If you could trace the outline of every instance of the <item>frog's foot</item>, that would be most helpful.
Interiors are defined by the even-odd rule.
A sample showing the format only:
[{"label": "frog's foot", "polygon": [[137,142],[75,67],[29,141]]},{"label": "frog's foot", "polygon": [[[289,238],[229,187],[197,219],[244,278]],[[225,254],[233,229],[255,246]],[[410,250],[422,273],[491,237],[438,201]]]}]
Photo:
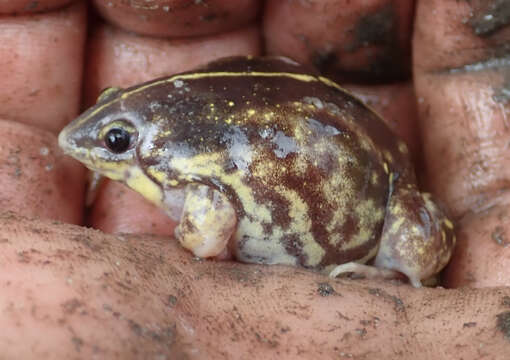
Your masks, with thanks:
[{"label": "frog's foot", "polygon": [[379,268],[372,266],[358,263],[354,262],[350,262],[334,267],[333,270],[329,273],[329,277],[335,278],[342,274],[352,273],[357,276],[361,276],[370,279],[376,279],[380,278],[387,279],[398,279],[403,276],[397,271],[392,270],[384,268]]},{"label": "frog's foot", "polygon": [[450,259],[455,243],[455,238],[452,222],[446,217],[445,213],[437,204],[432,201],[430,194],[421,193],[413,186],[402,186],[395,188],[389,200],[379,250],[374,262],[375,267],[395,270],[406,275],[414,287],[421,287],[421,280],[429,278],[440,272]]},{"label": "frog's foot", "polygon": [[186,192],[183,209],[179,225],[175,228],[175,236],[183,247],[193,252],[193,254],[199,257],[210,257],[219,256],[219,258],[226,258],[228,251],[227,245],[235,229],[236,223],[236,216],[234,208],[225,196],[218,191],[206,185],[194,184],[189,184],[185,190]]}]

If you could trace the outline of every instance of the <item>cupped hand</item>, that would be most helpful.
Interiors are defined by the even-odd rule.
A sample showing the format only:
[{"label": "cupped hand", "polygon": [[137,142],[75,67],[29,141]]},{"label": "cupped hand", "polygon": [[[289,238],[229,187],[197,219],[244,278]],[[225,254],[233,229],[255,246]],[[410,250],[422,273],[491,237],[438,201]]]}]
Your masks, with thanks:
[{"label": "cupped hand", "polygon": [[[1,85],[0,134],[5,135],[0,150],[0,289],[1,350],[6,358],[240,358],[464,358],[504,358],[510,351],[510,260],[506,204],[508,121],[509,114],[508,55],[510,10],[504,1],[421,0],[415,5],[409,0],[351,2],[345,0],[267,1],[264,7],[257,1],[94,1],[89,8],[84,2],[56,1],[0,1],[0,63]],[[56,145],[56,133],[84,107],[92,104],[102,88],[114,85],[123,87],[198,66],[221,56],[268,54],[284,55],[312,65],[357,93],[374,107],[410,145],[425,187],[437,194],[448,205],[458,225],[456,254],[444,277],[444,284],[452,289],[414,289],[406,284],[364,280],[332,279],[301,269],[278,266],[261,266],[194,259],[171,238],[175,224],[138,195],[111,181],[104,185],[92,209],[85,215],[83,194],[86,173],[80,165],[63,156]],[[103,231],[77,226],[87,224]]]}]

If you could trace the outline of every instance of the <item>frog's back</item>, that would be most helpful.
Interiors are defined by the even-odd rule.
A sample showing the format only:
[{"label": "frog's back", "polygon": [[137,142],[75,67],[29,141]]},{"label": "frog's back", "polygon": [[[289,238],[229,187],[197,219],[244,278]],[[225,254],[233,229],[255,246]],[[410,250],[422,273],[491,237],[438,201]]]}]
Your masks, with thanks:
[{"label": "frog's back", "polygon": [[140,160],[149,174],[164,186],[177,186],[189,182],[201,182],[212,186],[225,193],[237,209],[238,229],[236,234],[237,254],[241,260],[253,262],[299,264],[309,267],[319,267],[372,257],[375,253],[382,228],[389,191],[390,173],[408,174],[409,165],[405,147],[376,115],[358,100],[330,80],[303,72],[304,68],[288,61],[275,58],[250,60],[239,58],[214,63],[201,70],[152,82],[126,91],[135,94],[143,89],[143,99],[138,96],[126,96],[126,101],[149,101],[152,105],[145,107],[145,117],[159,130],[144,140],[152,146],[140,148]]}]

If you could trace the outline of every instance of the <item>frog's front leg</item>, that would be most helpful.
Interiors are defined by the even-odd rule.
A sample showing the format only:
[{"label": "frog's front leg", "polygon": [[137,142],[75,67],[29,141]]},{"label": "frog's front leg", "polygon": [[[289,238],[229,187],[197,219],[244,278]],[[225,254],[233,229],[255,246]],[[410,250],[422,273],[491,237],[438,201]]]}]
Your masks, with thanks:
[{"label": "frog's front leg", "polygon": [[229,241],[236,228],[236,215],[235,210],[226,196],[213,188],[200,184],[191,184],[186,186],[184,203],[179,225],[175,228],[175,236],[183,247],[193,252],[194,255],[204,258],[218,256],[225,258]]},{"label": "frog's front leg", "polygon": [[91,207],[95,201],[98,194],[100,188],[104,182],[105,178],[98,172],[93,171],[89,171],[87,178],[87,189],[85,199],[85,204],[87,207]]},{"label": "frog's front leg", "polygon": [[342,273],[351,272],[372,277],[396,278],[400,272],[407,276],[414,287],[421,287],[421,281],[437,274],[449,262],[455,243],[455,237],[452,223],[438,205],[432,201],[430,194],[422,193],[413,185],[406,185],[397,181],[389,199],[381,238],[380,247],[374,262],[375,267],[354,263],[349,263],[338,266],[329,275],[335,277]]}]

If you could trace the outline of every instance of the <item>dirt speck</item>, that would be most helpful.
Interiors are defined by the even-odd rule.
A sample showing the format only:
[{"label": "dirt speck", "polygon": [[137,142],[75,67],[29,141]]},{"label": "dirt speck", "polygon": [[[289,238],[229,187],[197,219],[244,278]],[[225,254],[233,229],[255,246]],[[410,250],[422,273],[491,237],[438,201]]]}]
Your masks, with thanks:
[{"label": "dirt speck", "polygon": [[[320,72],[339,81],[353,81],[359,83],[376,83],[406,79],[410,76],[410,66],[408,46],[402,44],[398,32],[399,25],[394,6],[388,2],[382,6],[362,15],[350,30],[349,28],[350,40],[345,43],[337,43],[331,42],[324,45],[320,48],[314,48],[305,35],[298,36],[310,52],[310,60]],[[342,64],[354,55],[359,53],[364,61],[354,66]]]},{"label": "dirt speck", "polygon": [[496,226],[493,230],[491,234],[491,238],[499,245],[503,247],[506,247],[510,245],[505,229],[501,226]]},{"label": "dirt speck", "polygon": [[291,328],[289,326],[285,326],[281,328],[280,327],[280,332],[283,334],[291,331]]},{"label": "dirt speck", "polygon": [[28,251],[22,250],[24,251],[19,251],[17,254],[18,258],[18,262],[21,263],[26,264],[30,264],[32,259],[31,256],[30,252]]},{"label": "dirt speck", "polygon": [[364,328],[357,328],[356,330],[355,328],[355,331],[359,336],[361,339],[364,339],[367,334],[367,330]]},{"label": "dirt speck", "polygon": [[475,322],[467,322],[463,324],[463,328],[469,328],[476,327],[477,325],[477,323]]},{"label": "dirt speck", "polygon": [[265,337],[258,332],[255,332],[254,334],[258,342],[263,343],[261,344],[266,344],[268,347],[273,348],[277,347],[279,344],[279,342],[273,339]]},{"label": "dirt speck", "polygon": [[367,292],[372,295],[379,297],[394,304],[394,308],[396,312],[405,312],[405,306],[403,302],[399,297],[392,295],[381,289],[377,288],[372,288]]},{"label": "dirt speck", "polygon": [[477,2],[473,8],[473,17],[468,21],[475,34],[482,37],[489,36],[493,34],[510,23],[510,2],[507,0],[494,0],[490,1],[483,1]]},{"label": "dirt speck", "polygon": [[30,1],[26,3],[23,10],[26,11],[31,11],[35,12],[41,10],[41,8],[39,2],[40,1],[35,0],[34,1]]},{"label": "dirt speck", "polygon": [[348,317],[339,311],[337,311],[337,315],[340,319],[348,321],[351,321],[352,319]]},{"label": "dirt speck", "polygon": [[254,270],[250,268],[239,266],[239,264],[232,264],[232,266],[227,268],[227,275],[231,281],[236,282],[245,283],[252,286],[260,286],[262,278],[262,273],[258,270]]},{"label": "dirt speck", "polygon": [[91,250],[92,250],[97,252],[102,250],[102,247],[97,243],[93,240],[91,236],[84,234],[76,234],[70,239],[72,240],[82,244]]},{"label": "dirt speck", "polygon": [[367,327],[371,327],[375,329],[377,328],[380,322],[380,318],[379,318],[375,316],[370,319],[363,319],[359,321],[362,326]]},{"label": "dirt speck", "polygon": [[318,286],[317,291],[319,295],[324,297],[332,295],[337,295],[336,291],[334,289],[330,284],[326,282],[321,282],[323,283],[319,283]]},{"label": "dirt speck", "polygon": [[139,324],[133,320],[129,319],[128,321],[128,325],[132,332],[136,334],[138,336],[142,336],[143,334],[143,329],[140,324]]},{"label": "dirt speck", "polygon": [[165,305],[171,308],[175,307],[175,304],[176,306],[178,300],[176,296],[172,295],[168,295],[168,296],[165,301]]},{"label": "dirt speck", "polygon": [[0,220],[5,221],[14,221],[23,219],[23,217],[12,211],[8,210],[6,211],[0,212]]},{"label": "dirt speck", "polygon": [[497,315],[497,327],[503,334],[505,338],[509,341],[510,341],[510,311],[506,311]]},{"label": "dirt speck", "polygon": [[74,346],[76,351],[79,352],[81,351],[81,347],[82,347],[84,343],[82,339],[78,337],[74,336],[71,339],[72,342]]},{"label": "dirt speck", "polygon": [[225,16],[225,14],[211,13],[210,13],[200,16],[200,20],[206,22],[211,22],[217,20],[223,16]]},{"label": "dirt speck", "polygon": [[315,67],[321,71],[321,72],[325,72],[329,69],[333,68],[337,64],[338,60],[336,53],[332,51],[315,50],[311,57],[311,60]]},{"label": "dirt speck", "polygon": [[70,315],[75,313],[77,309],[83,306],[83,303],[76,298],[73,298],[61,304],[61,306],[63,310],[64,313]]},{"label": "dirt speck", "polygon": [[502,302],[501,302],[503,306],[508,307],[510,308],[510,296],[505,296],[502,298]]},{"label": "dirt speck", "polygon": [[173,325],[171,326],[165,327],[161,329],[158,329],[158,331],[152,330],[147,331],[147,336],[151,339],[157,342],[164,344],[172,344],[175,340],[176,327],[177,326]]},{"label": "dirt speck", "polygon": [[17,148],[9,150],[9,154],[5,162],[6,167],[10,170],[12,170],[7,173],[11,176],[15,178],[19,178],[22,174],[22,165],[20,157],[21,152],[21,148],[17,147]]},{"label": "dirt speck", "polygon": [[502,86],[494,89],[494,94],[493,92],[492,98],[495,102],[503,104],[506,104],[510,102],[510,72],[509,72],[505,74],[504,79],[505,77],[504,82]]},{"label": "dirt speck", "polygon": [[361,17],[358,22],[354,31],[355,35],[355,43],[351,44],[352,50],[354,50],[360,47],[371,45],[386,45],[391,44],[395,41],[396,31],[395,25],[396,23],[396,19],[392,5],[388,3],[388,4],[374,12]]},{"label": "dirt speck", "polygon": [[171,346],[175,341],[176,334],[177,332],[175,324],[171,324],[166,326],[159,327],[157,331],[152,329],[146,328],[141,325],[132,319],[127,319],[128,325],[132,332],[137,336],[145,338],[162,344],[166,346]]}]

